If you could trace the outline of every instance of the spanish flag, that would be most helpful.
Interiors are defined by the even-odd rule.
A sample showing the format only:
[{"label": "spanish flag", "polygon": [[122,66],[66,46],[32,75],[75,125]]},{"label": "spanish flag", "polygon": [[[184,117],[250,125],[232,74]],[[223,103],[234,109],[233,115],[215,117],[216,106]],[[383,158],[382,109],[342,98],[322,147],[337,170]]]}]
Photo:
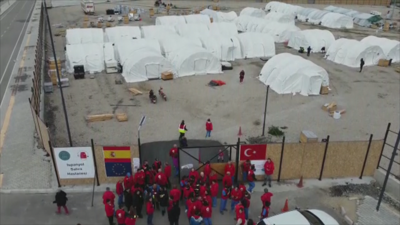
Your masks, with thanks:
[{"label": "spanish flag", "polygon": [[105,165],[106,175],[108,177],[117,177],[124,176],[128,173],[132,173],[131,158],[131,156],[130,147],[122,146],[123,147],[118,146],[114,147],[105,147],[107,146],[103,147],[103,152]]}]

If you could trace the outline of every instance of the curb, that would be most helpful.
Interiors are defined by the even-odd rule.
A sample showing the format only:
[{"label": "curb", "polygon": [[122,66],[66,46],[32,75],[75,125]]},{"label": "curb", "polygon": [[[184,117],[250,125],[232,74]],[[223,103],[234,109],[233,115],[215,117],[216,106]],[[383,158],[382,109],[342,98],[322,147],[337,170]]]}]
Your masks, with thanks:
[{"label": "curb", "polygon": [[[350,218],[347,214],[347,213],[344,207],[340,205],[339,207],[340,209],[340,213],[345,221],[348,225],[355,225],[355,222],[351,219]],[[360,204],[360,200],[362,200],[362,198],[356,197],[351,197],[347,199],[351,201],[356,201],[357,206],[358,205]]]}]

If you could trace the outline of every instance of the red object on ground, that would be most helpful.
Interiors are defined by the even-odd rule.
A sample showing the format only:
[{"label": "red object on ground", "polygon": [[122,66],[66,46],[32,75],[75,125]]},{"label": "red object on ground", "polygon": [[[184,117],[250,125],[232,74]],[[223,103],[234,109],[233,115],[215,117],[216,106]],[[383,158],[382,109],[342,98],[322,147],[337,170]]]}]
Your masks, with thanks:
[{"label": "red object on ground", "polygon": [[211,81],[215,83],[219,86],[222,86],[226,84],[224,81],[220,80],[213,80]]},{"label": "red object on ground", "polygon": [[298,188],[302,188],[303,186],[303,176],[301,176],[299,183],[297,185]]},{"label": "red object on ground", "polygon": [[288,199],[286,199],[285,204],[281,211],[284,212],[288,212],[289,211],[288,204]]},{"label": "red object on ground", "polygon": [[265,144],[254,144],[250,145],[241,145],[240,148],[240,159],[241,161],[246,160],[265,160],[267,151],[267,145]]}]

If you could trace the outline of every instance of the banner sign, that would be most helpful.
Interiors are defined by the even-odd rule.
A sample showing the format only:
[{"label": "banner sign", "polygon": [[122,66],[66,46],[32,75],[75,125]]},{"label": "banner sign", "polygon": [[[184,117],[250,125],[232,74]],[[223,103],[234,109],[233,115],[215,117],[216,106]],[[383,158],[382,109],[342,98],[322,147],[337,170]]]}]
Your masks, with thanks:
[{"label": "banner sign", "polygon": [[54,148],[54,156],[56,163],[58,173],[60,179],[77,179],[94,178],[95,175],[94,160],[91,147],[66,147],[64,148]]},{"label": "banner sign", "polygon": [[254,165],[256,170],[254,172],[255,175],[265,175],[264,169],[264,165],[266,161],[267,160],[251,160],[251,164],[253,164]]},{"label": "banner sign", "polygon": [[254,144],[250,145],[241,145],[240,148],[240,161],[251,160],[266,160],[267,150],[267,144]]},{"label": "banner sign", "polygon": [[129,146],[109,146],[111,147],[104,146],[103,149],[106,176],[109,177],[123,177],[127,175],[127,173],[132,173],[131,150]]}]

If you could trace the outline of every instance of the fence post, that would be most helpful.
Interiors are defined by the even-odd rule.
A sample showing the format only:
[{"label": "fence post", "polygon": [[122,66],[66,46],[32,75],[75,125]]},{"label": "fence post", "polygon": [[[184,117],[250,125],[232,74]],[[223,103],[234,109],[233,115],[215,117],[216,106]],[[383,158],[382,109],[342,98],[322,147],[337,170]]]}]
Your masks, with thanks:
[{"label": "fence post", "polygon": [[389,131],[390,131],[391,123],[388,123],[385,135],[383,140],[383,144],[380,155],[377,165],[376,169],[380,168],[379,167],[382,156],[384,149],[384,148],[386,144],[387,139]]},{"label": "fence post", "polygon": [[95,152],[94,143],[93,139],[91,139],[91,147],[92,149],[93,159],[95,170],[95,177],[97,181],[97,186],[99,186],[100,185],[99,180],[99,179],[97,171],[97,167],[96,156]]},{"label": "fence post", "polygon": [[328,134],[326,141],[326,143],[324,153],[322,164],[320,172],[319,180],[321,181],[324,169],[324,168],[326,157],[327,152],[329,143],[330,136]]},{"label": "fence post", "polygon": [[235,184],[238,184],[238,178],[239,162],[239,157],[240,141],[240,137],[238,137],[237,145],[236,158],[236,162],[235,177]]},{"label": "fence post", "polygon": [[230,146],[229,157],[229,161],[233,160],[231,159],[232,153],[232,146]]},{"label": "fence post", "polygon": [[282,144],[281,149],[280,163],[279,167],[278,176],[278,180],[276,181],[280,182],[281,175],[281,171],[283,160],[284,150],[285,140],[285,136],[283,136]]},{"label": "fence post", "polygon": [[142,165],[142,160],[141,147],[140,136],[139,136],[137,141],[138,143],[138,149],[139,153],[140,165]]},{"label": "fence post", "polygon": [[51,141],[48,141],[49,146],[50,148],[52,160],[53,164],[56,177],[59,189],[61,187],[60,182],[60,181],[57,168],[56,165],[54,154],[54,151],[52,146]]},{"label": "fence post", "polygon": [[371,143],[373,138],[373,134],[370,135],[370,136],[368,145],[364,161],[361,172],[359,179],[360,178],[361,180],[365,169],[366,164],[369,154]]},{"label": "fence post", "polygon": [[178,152],[177,158],[178,156],[178,172],[179,170],[178,175],[178,180],[180,186],[181,178],[181,172],[180,174],[181,170],[180,172],[181,168],[180,159],[180,154],[181,148],[179,145],[178,149],[177,154]]}]

